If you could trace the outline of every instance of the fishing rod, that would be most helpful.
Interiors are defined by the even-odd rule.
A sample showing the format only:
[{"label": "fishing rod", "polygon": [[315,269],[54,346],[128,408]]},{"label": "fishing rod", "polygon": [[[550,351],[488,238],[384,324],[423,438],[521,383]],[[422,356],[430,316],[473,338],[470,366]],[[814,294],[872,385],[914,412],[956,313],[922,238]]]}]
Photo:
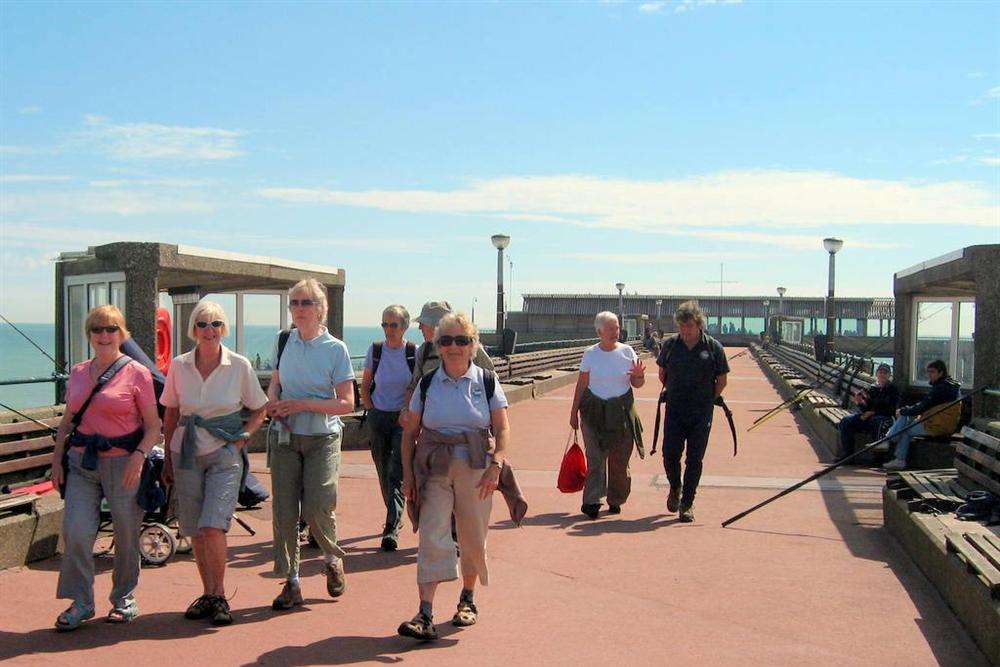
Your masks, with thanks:
[{"label": "fishing rod", "polygon": [[1,402],[0,403],[0,407],[16,414],[27,420],[35,423],[56,433],[58,429],[41,421],[31,417]]},{"label": "fishing rod", "polygon": [[10,326],[26,340],[37,349],[45,356],[52,361],[56,367],[65,372],[65,364],[60,365],[52,356],[36,343],[26,334],[13,323],[1,314],[0,313],[0,318]]},{"label": "fishing rod", "polygon": [[783,490],[771,497],[736,515],[722,522],[722,527],[726,527],[755,511],[819,478],[824,476],[881,444],[907,431],[913,427],[965,400],[969,399],[986,389],[988,385],[984,384],[974,389],[968,394],[953,400],[942,406],[937,406],[931,411],[912,422],[895,434],[885,436],[857,451],[832,464],[803,480]]}]

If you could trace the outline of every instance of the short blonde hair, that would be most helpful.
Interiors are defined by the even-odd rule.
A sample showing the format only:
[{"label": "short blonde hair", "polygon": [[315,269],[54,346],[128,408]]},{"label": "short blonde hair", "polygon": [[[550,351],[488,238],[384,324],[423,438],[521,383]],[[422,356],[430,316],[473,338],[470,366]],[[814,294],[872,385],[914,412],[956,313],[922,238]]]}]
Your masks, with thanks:
[{"label": "short blonde hair", "polygon": [[306,278],[298,282],[289,289],[288,293],[289,299],[297,292],[305,292],[317,304],[316,306],[319,310],[319,319],[321,324],[325,323],[328,310],[327,292],[325,287],[315,278]]},{"label": "short blonde hair", "polygon": [[190,315],[187,334],[189,339],[196,341],[198,340],[195,334],[196,323],[199,321],[209,321],[220,320],[224,323],[220,331],[222,337],[229,336],[228,319],[225,311],[221,305],[215,302],[207,300],[201,300],[195,306]]},{"label": "short blonde hair", "polygon": [[387,315],[391,315],[399,319],[401,323],[401,328],[404,330],[408,328],[410,324],[410,315],[407,309],[401,305],[394,304],[386,307],[383,311],[382,315],[383,319]]},{"label": "short blonde hair", "polygon": [[617,315],[610,311],[601,311],[595,317],[594,324],[596,332],[600,333],[604,325],[613,321],[615,324],[620,326]]},{"label": "short blonde hair", "polygon": [[121,340],[123,341],[129,338],[131,334],[126,326],[125,318],[121,311],[114,305],[103,305],[94,308],[89,312],[85,320],[84,327],[84,331],[89,341],[90,330],[92,326],[117,326],[120,328]]},{"label": "short blonde hair", "polygon": [[478,344],[479,340],[479,332],[477,326],[470,320],[468,316],[461,312],[454,312],[444,315],[438,323],[434,333],[434,342],[436,347],[443,330],[454,328],[461,328],[463,333],[473,339],[473,345]]}]

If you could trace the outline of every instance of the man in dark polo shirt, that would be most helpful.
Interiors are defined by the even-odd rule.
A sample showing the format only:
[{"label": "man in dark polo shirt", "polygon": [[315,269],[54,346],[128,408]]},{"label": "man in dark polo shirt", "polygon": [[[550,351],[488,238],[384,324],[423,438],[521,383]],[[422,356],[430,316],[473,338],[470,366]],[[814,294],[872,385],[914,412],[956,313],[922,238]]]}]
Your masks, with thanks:
[{"label": "man in dark polo shirt", "polygon": [[[680,511],[680,522],[694,521],[693,504],[702,472],[702,463],[711,430],[715,398],[720,396],[726,385],[729,368],[723,346],[704,332],[704,316],[695,301],[686,301],[679,306],[674,316],[679,332],[664,341],[658,358],[659,376],[665,387],[667,399],[667,415],[664,430],[664,466],[670,487],[667,502],[668,512]],[[687,449],[682,483],[681,458]]]}]

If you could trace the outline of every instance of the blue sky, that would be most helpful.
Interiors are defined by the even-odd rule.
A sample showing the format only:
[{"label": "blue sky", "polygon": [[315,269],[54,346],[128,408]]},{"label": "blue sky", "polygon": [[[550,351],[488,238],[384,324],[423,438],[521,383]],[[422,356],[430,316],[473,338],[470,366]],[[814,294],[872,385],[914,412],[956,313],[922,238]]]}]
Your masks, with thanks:
[{"label": "blue sky", "polygon": [[496,260],[488,236],[501,231],[512,235],[514,309],[522,292],[609,292],[621,280],[630,292],[716,293],[720,262],[725,264],[728,293],[771,293],[781,283],[795,296],[825,292],[824,235],[842,236],[846,246],[838,257],[838,294],[890,295],[893,271],[965,245],[1000,242],[1000,6],[996,3],[821,3],[705,2],[291,4],[287,3],[1,4],[0,9],[0,313],[19,322],[52,320],[53,254],[113,240],[156,240],[345,267],[348,278],[345,320],[350,324],[375,324],[384,305],[399,301],[415,311],[424,300],[444,297],[465,310],[477,299],[480,322],[493,318]]}]

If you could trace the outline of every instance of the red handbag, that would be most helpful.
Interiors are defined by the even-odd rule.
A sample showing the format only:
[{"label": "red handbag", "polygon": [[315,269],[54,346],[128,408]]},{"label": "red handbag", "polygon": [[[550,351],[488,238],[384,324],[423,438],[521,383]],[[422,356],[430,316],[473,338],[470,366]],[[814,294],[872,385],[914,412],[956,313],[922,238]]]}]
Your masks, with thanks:
[{"label": "red handbag", "polygon": [[586,456],[577,442],[576,430],[569,437],[558,475],[557,488],[564,493],[575,493],[581,491],[584,487],[588,470]]}]

